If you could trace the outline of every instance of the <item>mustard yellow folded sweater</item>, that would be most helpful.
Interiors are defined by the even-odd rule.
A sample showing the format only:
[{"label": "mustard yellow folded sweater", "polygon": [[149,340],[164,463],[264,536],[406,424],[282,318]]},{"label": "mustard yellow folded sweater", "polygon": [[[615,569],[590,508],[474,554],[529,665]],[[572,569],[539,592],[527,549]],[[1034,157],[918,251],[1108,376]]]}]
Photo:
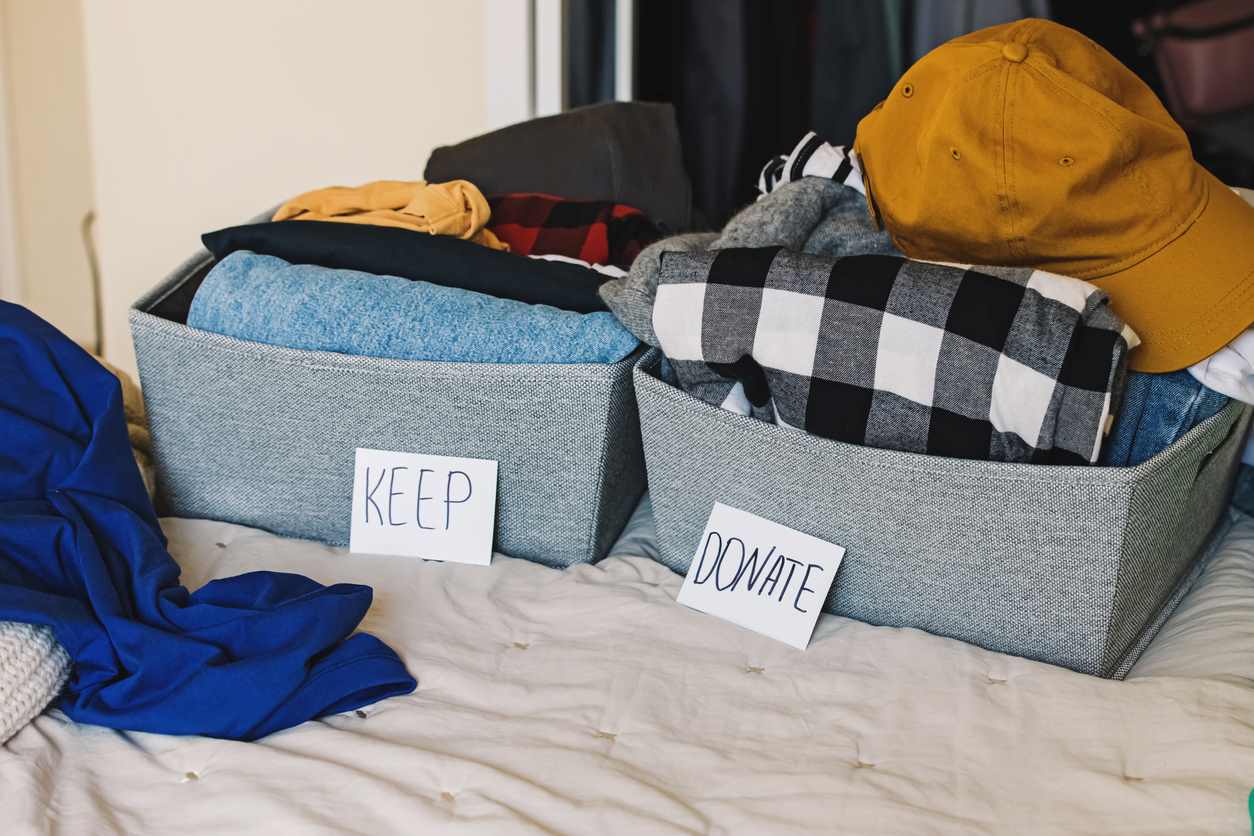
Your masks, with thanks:
[{"label": "mustard yellow folded sweater", "polygon": [[354,187],[335,186],[307,192],[290,200],[277,210],[272,219],[279,222],[288,219],[344,222],[396,227],[466,239],[496,250],[509,250],[508,246],[485,227],[490,217],[490,208],[481,191],[469,181],[457,180],[441,183],[381,180]]}]

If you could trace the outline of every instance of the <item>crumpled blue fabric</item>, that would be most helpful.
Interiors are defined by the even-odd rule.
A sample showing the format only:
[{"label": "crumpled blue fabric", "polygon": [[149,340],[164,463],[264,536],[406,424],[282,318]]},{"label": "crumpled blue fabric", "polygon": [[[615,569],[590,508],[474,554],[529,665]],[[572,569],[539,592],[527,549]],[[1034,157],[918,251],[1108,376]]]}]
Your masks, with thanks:
[{"label": "crumpled blue fabric", "polygon": [[393,650],[369,634],[352,633],[371,605],[372,589],[347,583],[326,587],[299,575],[262,571],[210,582],[192,594],[178,582],[180,569],[170,555],[129,446],[118,379],[57,330],[24,308],[0,301],[0,577],[0,620],[48,625],[74,661],[73,672],[58,704],[72,720],[123,729],[251,740],[318,716],[345,711],[414,689],[417,685]]},{"label": "crumpled blue fabric", "polygon": [[216,264],[196,292],[186,321],[190,327],[251,341],[286,347],[383,358],[460,362],[536,364],[613,363],[626,358],[640,343],[609,311],[580,313],[417,280],[288,262],[277,257],[237,249]]}]

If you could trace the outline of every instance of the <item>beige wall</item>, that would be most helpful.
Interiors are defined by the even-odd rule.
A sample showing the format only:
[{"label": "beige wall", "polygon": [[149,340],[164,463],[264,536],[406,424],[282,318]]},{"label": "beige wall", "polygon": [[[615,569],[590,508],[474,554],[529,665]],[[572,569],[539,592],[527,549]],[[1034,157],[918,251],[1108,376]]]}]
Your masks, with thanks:
[{"label": "beige wall", "polygon": [[10,197],[14,223],[11,232],[16,250],[6,262],[17,274],[21,302],[89,348],[95,341],[93,292],[80,224],[92,205],[91,165],[87,135],[82,33],[79,0],[0,0],[0,51],[7,104]]},{"label": "beige wall", "polygon": [[106,356],[120,365],[134,368],[125,311],[131,302],[198,246],[200,232],[239,222],[293,194],[324,184],[352,184],[379,178],[418,179],[431,147],[482,132],[485,125],[482,24],[487,0],[356,0],[346,3],[317,0],[83,0],[90,130],[106,318]]}]

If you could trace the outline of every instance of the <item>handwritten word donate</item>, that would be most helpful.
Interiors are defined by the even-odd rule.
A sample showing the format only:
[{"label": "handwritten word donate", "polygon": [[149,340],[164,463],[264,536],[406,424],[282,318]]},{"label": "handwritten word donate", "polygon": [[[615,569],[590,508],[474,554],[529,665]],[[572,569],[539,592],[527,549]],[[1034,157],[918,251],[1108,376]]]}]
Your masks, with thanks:
[{"label": "handwritten word donate", "polygon": [[718,502],[714,506],[678,599],[681,604],[706,612],[802,649],[807,647],[818,616],[844,554],[844,548]]},{"label": "handwritten word donate", "polygon": [[[718,592],[736,591],[743,584],[744,591],[774,598],[778,589],[778,601],[783,602],[786,596],[791,598],[793,608],[803,614],[809,611],[801,607],[801,597],[807,593],[813,595],[815,589],[806,585],[812,572],[825,570],[823,564],[803,562],[786,556],[773,544],[765,555],[761,555],[761,547],[748,548],[743,540],[734,536],[724,537],[719,531],[711,530],[707,535],[696,570],[693,574],[693,584],[698,586],[712,581]],[[797,570],[805,566],[794,592],[790,595]]]},{"label": "handwritten word donate", "polygon": [[485,565],[490,562],[495,520],[497,465],[496,461],[357,448],[355,461],[350,546],[352,552],[408,556]]}]

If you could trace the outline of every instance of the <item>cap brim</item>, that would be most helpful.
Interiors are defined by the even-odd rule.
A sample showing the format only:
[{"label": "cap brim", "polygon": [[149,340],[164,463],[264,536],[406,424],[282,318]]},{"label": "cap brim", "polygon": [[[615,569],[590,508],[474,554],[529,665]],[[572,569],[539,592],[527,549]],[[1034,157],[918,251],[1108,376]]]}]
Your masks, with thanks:
[{"label": "cap brim", "polygon": [[1120,272],[1091,281],[1110,295],[1114,311],[1139,335],[1142,344],[1128,355],[1132,370],[1159,373],[1182,369],[1209,357],[1254,323],[1254,208],[1203,169],[1200,173],[1208,194],[1206,207],[1189,228],[1153,255]]}]

